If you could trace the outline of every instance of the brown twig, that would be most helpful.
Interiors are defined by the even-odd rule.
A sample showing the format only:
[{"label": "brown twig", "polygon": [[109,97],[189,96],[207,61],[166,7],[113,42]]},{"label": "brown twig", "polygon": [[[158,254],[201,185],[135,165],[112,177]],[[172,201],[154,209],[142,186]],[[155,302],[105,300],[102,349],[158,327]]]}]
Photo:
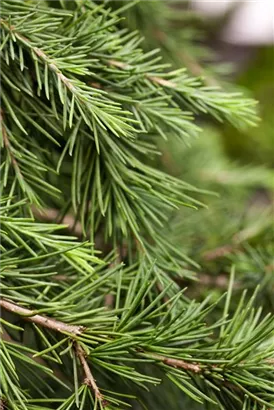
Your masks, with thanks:
[{"label": "brown twig", "polygon": [[197,363],[190,363],[180,359],[171,358],[149,352],[148,353],[144,352],[146,356],[148,355],[152,358],[165,364],[169,366],[177,368],[181,368],[187,371],[190,371],[195,373],[199,373],[203,370],[202,369]]},{"label": "brown twig", "polygon": [[24,320],[34,323],[43,327],[57,331],[61,333],[68,334],[75,336],[81,335],[85,328],[82,326],[70,325],[66,323],[59,321],[43,315],[35,314],[35,311],[25,308],[7,300],[1,298],[0,303],[0,307],[8,311],[23,317]]},{"label": "brown twig", "polygon": [[101,403],[103,407],[107,405],[107,403],[100,391],[92,374],[88,363],[86,359],[86,355],[84,350],[79,343],[75,342],[75,351],[78,357],[83,369],[85,376],[85,378],[84,383],[92,389],[94,393],[96,399]]},{"label": "brown twig", "polygon": [[[58,321],[49,317],[40,315],[36,315],[35,312],[3,299],[0,302],[0,307],[10,312],[23,316],[24,320],[30,321],[37,324],[49,329],[55,330],[61,333],[69,334],[74,336],[81,335],[84,330],[83,326],[70,325],[60,321]],[[89,366],[86,359],[85,351],[78,342],[74,342],[75,350],[80,362],[84,372],[85,376],[84,383],[90,387],[94,392],[96,399],[100,401],[103,407],[107,405],[107,402],[104,398],[100,391],[92,374]]]},{"label": "brown twig", "polygon": [[162,357],[160,355],[160,360],[161,358],[162,362],[172,367],[178,368],[182,368],[185,370],[187,370],[197,373],[201,372],[201,369],[199,365],[197,364],[189,363],[182,360],[170,358]]}]

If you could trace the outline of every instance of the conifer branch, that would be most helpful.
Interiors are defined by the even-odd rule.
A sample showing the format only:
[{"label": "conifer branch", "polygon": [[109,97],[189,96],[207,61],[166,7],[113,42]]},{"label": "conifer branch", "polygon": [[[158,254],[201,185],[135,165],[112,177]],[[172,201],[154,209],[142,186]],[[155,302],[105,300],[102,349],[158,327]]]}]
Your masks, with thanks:
[{"label": "conifer branch", "polygon": [[14,34],[18,39],[20,41],[30,49],[42,60],[46,63],[49,67],[65,85],[72,93],[76,91],[76,89],[71,82],[61,71],[55,63],[55,62],[50,59],[49,58],[40,48],[33,46],[33,45],[30,40],[21,34],[17,32],[16,31],[16,27],[13,25],[9,25],[8,22],[3,19],[0,19],[0,23],[8,30],[13,32]]},{"label": "conifer branch", "polygon": [[99,389],[93,376],[88,363],[86,359],[86,355],[84,350],[78,342],[76,342],[75,345],[75,350],[83,369],[85,376],[85,378],[84,383],[92,389],[94,393],[95,397],[102,405],[104,408],[107,404],[107,402],[104,398]]},{"label": "conifer branch", "polygon": [[168,357],[152,353],[149,352],[149,353],[145,355],[148,356],[167,365],[171,367],[185,369],[183,370],[190,371],[195,373],[199,373],[203,370],[202,369],[197,363],[190,363],[185,361],[181,359],[170,358]]},{"label": "conifer branch", "polygon": [[[210,402],[223,409],[254,409],[258,405],[268,410],[273,401],[273,318],[264,312],[274,283],[270,273],[273,262],[270,246],[248,246],[247,239],[268,225],[257,223],[250,227],[239,211],[239,201],[227,201],[228,191],[224,196],[226,215],[218,221],[214,203],[206,212],[200,209],[210,202],[209,190],[217,191],[215,183],[228,186],[233,176],[241,174],[240,184],[255,183],[257,189],[265,173],[260,171],[255,178],[237,168],[226,181],[213,180],[200,177],[201,162],[218,166],[221,155],[211,141],[215,134],[214,121],[227,121],[238,127],[257,124],[255,101],[236,92],[226,92],[206,78],[206,72],[196,63],[195,46],[189,55],[177,56],[172,62],[185,60],[187,67],[170,69],[171,65],[161,58],[175,51],[180,34],[170,42],[165,36],[159,41],[166,45],[162,57],[158,50],[152,50],[148,39],[145,52],[140,46],[141,36],[131,30],[132,20],[120,19],[128,5],[117,11],[121,1],[98,4],[92,0],[68,1],[2,0],[0,21],[2,77],[0,122],[2,127],[1,200],[1,310],[5,313],[2,318],[0,410],[5,407],[26,410],[108,407],[114,410],[126,408],[137,400],[148,408],[162,409],[166,392],[160,387],[159,399],[145,386],[167,380],[173,382],[175,408],[178,401],[185,407],[185,395],[201,403]],[[153,19],[164,23],[152,26],[165,30],[164,13],[160,2]],[[190,142],[202,131],[205,136],[190,150],[181,142]],[[191,282],[190,292],[186,294],[185,283],[198,278],[199,261],[202,265],[201,282]],[[149,3],[140,2],[141,20],[145,18],[145,10],[156,10]],[[229,282],[225,273],[229,271],[231,260],[235,261],[237,276],[234,282],[234,269]],[[211,117],[212,133],[198,117]],[[260,309],[257,305],[257,297],[263,291],[267,295]],[[209,237],[212,230],[219,229],[224,224],[223,235]],[[249,292],[262,282],[262,289],[249,298]],[[246,285],[248,296],[239,296],[239,289]],[[190,44],[188,36],[182,50],[187,50]],[[231,223],[228,213],[234,219],[229,230],[224,223]],[[228,288],[226,299],[222,298],[223,288]],[[180,179],[186,172],[189,183]],[[198,210],[187,213],[185,206]],[[209,221],[212,207],[214,224]],[[168,160],[159,160],[161,152]],[[200,44],[198,58],[203,55]],[[214,287],[212,303],[210,287]],[[100,374],[99,387],[95,377]],[[196,184],[206,189],[195,189]]]},{"label": "conifer branch", "polygon": [[0,307],[8,311],[21,316],[25,320],[55,331],[66,334],[70,334],[73,336],[78,336],[82,334],[84,330],[83,326],[70,325],[43,315],[36,314],[35,311],[25,308],[7,300],[1,298],[0,303]]}]

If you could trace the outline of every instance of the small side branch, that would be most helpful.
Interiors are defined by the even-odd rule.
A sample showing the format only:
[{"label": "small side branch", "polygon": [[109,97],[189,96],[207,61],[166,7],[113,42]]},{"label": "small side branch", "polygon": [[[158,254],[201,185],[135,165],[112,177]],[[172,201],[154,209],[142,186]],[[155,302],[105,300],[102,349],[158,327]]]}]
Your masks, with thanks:
[{"label": "small side branch", "polygon": [[75,343],[75,350],[83,369],[85,376],[85,378],[84,383],[92,389],[94,393],[96,399],[101,403],[103,407],[107,405],[107,403],[104,399],[104,398],[99,389],[93,376],[88,363],[86,359],[86,355],[84,350],[79,343]]},{"label": "small side branch", "polygon": [[172,367],[178,368],[182,368],[185,370],[191,371],[195,373],[199,373],[201,372],[201,368],[198,364],[190,363],[184,361],[179,359],[169,358],[163,356],[159,356],[159,361],[160,359],[163,363],[168,365]]},{"label": "small side branch", "polygon": [[202,369],[197,363],[190,363],[180,359],[171,358],[157,354],[156,354],[149,352],[144,352],[145,355],[151,357],[151,358],[161,362],[171,367],[185,369],[183,370],[190,371],[195,373],[199,373],[203,370]]},{"label": "small side branch", "polygon": [[76,336],[81,335],[84,330],[83,326],[70,325],[43,315],[35,314],[35,312],[29,309],[23,307],[4,299],[0,299],[0,307],[8,311],[23,317],[24,320],[29,321],[36,324],[49,329],[57,331],[61,333],[70,334]]}]

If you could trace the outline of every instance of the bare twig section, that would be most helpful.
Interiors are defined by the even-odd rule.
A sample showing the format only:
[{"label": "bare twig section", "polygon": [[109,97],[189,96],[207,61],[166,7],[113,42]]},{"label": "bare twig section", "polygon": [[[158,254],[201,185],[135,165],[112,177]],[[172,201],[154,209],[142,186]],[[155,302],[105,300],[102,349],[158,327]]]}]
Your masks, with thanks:
[{"label": "bare twig section", "polygon": [[86,355],[84,350],[79,343],[75,343],[75,350],[83,369],[85,376],[85,378],[84,383],[92,389],[94,393],[96,399],[101,403],[103,407],[107,405],[107,403],[100,391],[93,376],[88,363],[86,359]]},{"label": "bare twig section", "polygon": [[109,60],[108,59],[108,64],[114,66],[118,67],[119,68],[124,69],[128,67],[129,67],[126,63],[115,60],[111,60],[113,59]]},{"label": "bare twig section", "polygon": [[187,370],[197,373],[201,372],[201,369],[199,365],[197,364],[185,362],[185,361],[177,359],[162,357],[162,362],[172,367],[178,368],[182,368],[185,370]]},{"label": "bare twig section", "polygon": [[70,325],[43,315],[35,314],[35,312],[4,299],[0,299],[0,307],[8,311],[23,317],[24,320],[34,323],[43,327],[57,331],[61,333],[68,334],[76,336],[81,335],[85,328],[82,326]]},{"label": "bare twig section", "polygon": [[167,365],[173,367],[177,368],[181,368],[187,371],[190,371],[196,373],[200,373],[202,370],[200,366],[196,363],[190,363],[180,359],[170,358],[160,355],[149,352],[147,354],[145,351],[145,355],[149,355],[150,357]]},{"label": "bare twig section", "polygon": [[104,305],[108,308],[113,308],[114,300],[114,295],[110,293],[108,294],[106,294],[104,300]]},{"label": "bare twig section", "polygon": [[59,274],[61,275],[56,275],[52,277],[53,280],[60,281],[73,281],[77,278],[75,276],[69,277],[71,276],[63,275]]},{"label": "bare twig section", "polygon": [[162,86],[170,88],[176,88],[177,86],[177,84],[173,82],[160,77],[152,76],[147,75],[146,77],[150,80]]}]

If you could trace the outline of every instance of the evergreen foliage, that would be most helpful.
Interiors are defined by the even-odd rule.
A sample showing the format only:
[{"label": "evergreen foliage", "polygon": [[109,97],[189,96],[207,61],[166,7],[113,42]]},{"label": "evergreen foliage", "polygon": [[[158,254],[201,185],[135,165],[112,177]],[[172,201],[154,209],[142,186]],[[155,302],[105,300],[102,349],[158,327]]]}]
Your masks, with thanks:
[{"label": "evergreen foliage", "polygon": [[[235,410],[267,410],[274,407],[274,322],[267,303],[258,308],[258,293],[270,299],[274,280],[268,273],[273,269],[269,209],[259,218],[256,210],[243,222],[239,215],[248,190],[261,185],[269,193],[273,187],[271,171],[260,166],[242,168],[226,159],[216,143],[210,146],[210,134],[215,131],[205,125],[206,120],[243,129],[257,124],[256,102],[235,91],[227,92],[190,73],[186,68],[173,68],[161,58],[161,51],[142,47],[141,35],[122,17],[134,12],[134,2],[94,2],[90,0],[61,1],[31,0],[2,0],[1,9],[1,277],[1,409],[25,410],[122,409],[132,406],[136,409],[193,408]],[[225,271],[225,285],[216,292],[196,292],[200,266],[210,271],[210,281]],[[231,219],[223,218],[226,211],[231,213]]]}]

